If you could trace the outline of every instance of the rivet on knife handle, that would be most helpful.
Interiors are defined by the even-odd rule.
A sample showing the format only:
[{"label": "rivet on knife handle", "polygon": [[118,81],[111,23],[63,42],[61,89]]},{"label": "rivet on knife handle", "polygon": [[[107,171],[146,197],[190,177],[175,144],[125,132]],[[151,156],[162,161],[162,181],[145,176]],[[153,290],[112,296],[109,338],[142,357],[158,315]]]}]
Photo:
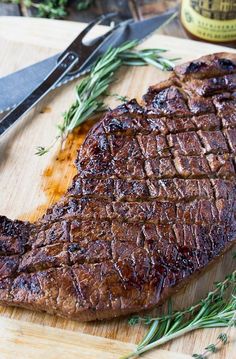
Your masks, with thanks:
[{"label": "rivet on knife handle", "polygon": [[0,137],[4,133],[19,119],[25,114],[46,95],[54,85],[64,77],[74,66],[78,62],[79,58],[74,52],[67,52],[63,57],[58,63],[56,67],[52,70],[42,83],[28,96],[15,108],[5,117],[4,117],[0,123]]}]

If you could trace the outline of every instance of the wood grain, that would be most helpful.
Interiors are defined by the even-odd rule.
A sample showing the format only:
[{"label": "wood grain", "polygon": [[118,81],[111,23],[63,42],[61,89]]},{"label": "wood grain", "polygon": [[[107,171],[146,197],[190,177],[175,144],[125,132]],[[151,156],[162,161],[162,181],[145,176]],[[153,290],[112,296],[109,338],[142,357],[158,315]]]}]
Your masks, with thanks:
[{"label": "wood grain", "polygon": [[[18,358],[40,359],[43,357],[53,359],[63,358],[70,359],[116,359],[135,350],[135,345],[130,343],[125,343],[118,341],[80,333],[76,333],[72,331],[52,328],[45,326],[4,318],[0,319],[0,337],[1,359],[12,359],[16,352],[16,346]],[[173,359],[173,353],[160,349],[158,352],[158,359]],[[191,359],[189,355],[175,353],[175,359]],[[144,357],[147,359],[152,359],[156,358],[156,352],[149,353]]]},{"label": "wood grain", "polygon": [[[48,196],[47,187],[49,182],[45,180],[45,169],[52,168],[47,174],[49,179],[62,184],[61,191],[63,192],[74,174],[74,169],[71,163],[76,153],[76,146],[82,141],[84,134],[80,131],[76,141],[78,142],[71,151],[70,166],[53,167],[59,148],[54,148],[49,155],[42,157],[33,156],[37,145],[49,145],[56,135],[56,125],[61,119],[61,115],[74,99],[74,82],[48,95],[46,100],[24,119],[0,141],[0,213],[12,218],[32,218],[32,212],[36,217],[44,211],[46,206],[56,200],[55,193]],[[13,358],[16,353],[26,353],[19,358],[32,358],[30,350],[41,346],[39,353],[45,353],[48,349],[49,344],[44,341],[40,341],[36,331],[44,328],[37,325],[49,327],[46,337],[52,344],[59,327],[66,333],[70,331],[76,332],[78,353],[84,350],[80,343],[80,334],[87,334],[124,342],[138,343],[146,329],[141,325],[133,327],[128,326],[126,318],[94,323],[80,323],[22,309],[0,307],[0,354],[4,350],[5,358]],[[4,18],[0,19],[0,31],[1,59],[0,76],[63,49],[84,25],[76,23],[53,21],[40,19]],[[202,297],[212,286],[214,281],[221,279],[235,267],[232,258],[232,253],[227,253],[211,268],[197,280],[190,284],[174,297],[174,307],[179,308],[194,302]],[[151,67],[123,69],[117,75],[117,80],[110,92],[140,98],[149,85],[165,78],[169,75]],[[171,50],[166,54],[172,57],[181,57],[181,62],[208,53],[226,50],[214,45],[204,44],[187,40],[168,37],[156,34],[147,40],[142,46],[162,47]],[[186,353],[201,352],[206,345],[214,341],[221,329],[197,331],[162,347],[172,352],[168,358],[179,358],[176,353]],[[213,357],[217,359],[233,359],[236,348],[236,333],[234,333],[235,340]],[[20,325],[24,328],[29,328],[28,334],[32,330],[32,339],[22,332],[19,340],[16,334]],[[62,346],[61,353],[57,358],[64,358],[70,344]],[[119,103],[113,98],[109,98],[109,104],[112,108]],[[122,355],[122,343],[114,357],[119,358],[118,352]],[[97,27],[94,32],[100,34],[105,29]],[[16,339],[11,339],[13,330]],[[47,358],[53,358],[51,351]],[[155,357],[162,354],[155,352]],[[106,353],[110,350],[106,345]],[[94,351],[90,357],[94,358]],[[34,324],[38,329],[33,329]],[[11,340],[14,345],[10,346]]]}]

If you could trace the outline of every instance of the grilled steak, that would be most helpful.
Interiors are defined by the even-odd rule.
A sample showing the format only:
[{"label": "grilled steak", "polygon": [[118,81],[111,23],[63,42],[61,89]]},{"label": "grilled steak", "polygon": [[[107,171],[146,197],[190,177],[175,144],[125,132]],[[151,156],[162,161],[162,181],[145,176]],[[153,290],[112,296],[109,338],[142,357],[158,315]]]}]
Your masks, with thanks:
[{"label": "grilled steak", "polygon": [[236,140],[236,55],[221,53],[204,57],[177,67],[168,80],[149,88],[142,106],[133,100],[107,112],[102,120],[89,132],[76,161],[78,173],[65,196],[56,204],[36,223],[28,223],[0,217],[0,303],[44,311],[82,321],[115,317],[153,307],[165,299],[173,291],[229,248],[236,238],[236,207],[235,162]]}]

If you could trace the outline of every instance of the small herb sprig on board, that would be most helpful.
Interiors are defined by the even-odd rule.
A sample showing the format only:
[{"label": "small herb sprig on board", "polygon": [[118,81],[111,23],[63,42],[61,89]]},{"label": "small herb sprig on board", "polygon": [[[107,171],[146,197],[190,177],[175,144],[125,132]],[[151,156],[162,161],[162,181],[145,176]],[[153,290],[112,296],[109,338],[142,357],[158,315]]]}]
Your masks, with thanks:
[{"label": "small herb sprig on board", "polygon": [[[68,134],[81,124],[99,112],[105,110],[104,99],[107,95],[107,91],[110,84],[114,81],[115,73],[122,65],[131,66],[139,66],[152,65],[162,70],[171,70],[174,66],[174,60],[165,59],[162,55],[167,50],[161,49],[147,49],[134,51],[133,48],[138,44],[137,41],[126,42],[120,47],[110,49],[102,56],[98,60],[91,69],[90,73],[76,86],[76,99],[67,112],[64,113],[63,118],[63,122],[58,127],[60,132],[59,136],[64,141]],[[52,144],[48,147],[38,147],[36,154],[40,156],[48,152],[52,148]],[[54,140],[53,145],[56,144]]]},{"label": "small herb sprig on board", "polygon": [[234,313],[231,319],[228,324],[227,329],[226,331],[219,334],[215,343],[211,344],[206,347],[205,346],[205,351],[201,354],[193,354],[192,357],[196,359],[206,359],[209,353],[216,353],[219,349],[222,344],[224,345],[228,343],[228,339],[230,334],[231,329],[236,326],[236,307],[234,310]]},{"label": "small herb sprig on board", "polygon": [[168,314],[164,316],[152,318],[150,317],[144,317],[144,318],[136,316],[130,319],[129,323],[133,325],[139,322],[143,322],[148,325],[150,325],[148,332],[139,344],[134,352],[122,357],[122,359],[126,359],[135,358],[148,351],[196,329],[206,328],[227,327],[227,330],[219,335],[215,344],[211,344],[206,347],[203,354],[193,354],[194,359],[205,359],[207,354],[216,352],[220,344],[227,344],[229,333],[231,328],[236,325],[236,270],[235,270],[221,282],[215,284],[215,290],[211,292],[202,300],[195,305],[187,308],[182,311],[173,312],[170,303],[168,307]]}]

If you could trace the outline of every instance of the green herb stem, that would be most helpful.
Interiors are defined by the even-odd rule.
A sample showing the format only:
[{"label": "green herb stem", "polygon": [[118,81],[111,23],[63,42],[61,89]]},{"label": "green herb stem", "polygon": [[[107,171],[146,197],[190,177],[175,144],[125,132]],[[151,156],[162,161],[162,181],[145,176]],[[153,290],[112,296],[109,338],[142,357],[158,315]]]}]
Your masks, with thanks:
[{"label": "green herb stem", "polygon": [[230,286],[232,282],[236,282],[236,270],[224,279],[224,281],[215,283],[215,287],[217,287],[212,291],[210,291],[206,297],[194,305],[188,307],[181,311],[177,311],[171,314],[168,314],[164,316],[156,317],[151,317],[153,318],[146,316],[147,317],[134,316],[129,320],[129,324],[132,325],[136,324],[139,322],[143,322],[148,325],[152,322],[155,321],[165,321],[172,318],[176,318],[179,316],[190,314],[194,312],[204,304],[214,300],[214,298],[219,296],[220,293],[221,297],[229,285]]},{"label": "green herb stem", "polygon": [[[174,66],[174,62],[168,59],[164,58],[161,54],[167,50],[161,49],[147,49],[134,51],[133,48],[139,43],[136,41],[130,41],[116,48],[108,49],[106,53],[100,57],[96,63],[92,67],[89,74],[81,80],[81,81],[76,87],[76,91],[75,102],[70,106],[69,110],[64,113],[63,117],[63,121],[58,127],[60,133],[57,139],[61,137],[62,143],[66,139],[67,135],[84,122],[98,113],[105,110],[104,100],[107,95],[107,91],[110,85],[114,80],[116,71],[123,65],[134,66],[141,66],[152,65],[162,70],[171,70]],[[38,147],[36,154],[41,155],[47,153],[55,144],[55,140],[53,144],[47,147]]]},{"label": "green herb stem", "polygon": [[[207,353],[216,351],[220,343],[226,344],[231,326],[236,326],[236,271],[234,271],[221,282],[216,283],[216,287],[214,291],[209,292],[205,299],[202,300],[195,305],[181,311],[172,313],[170,305],[168,307],[168,314],[162,317],[145,319],[141,318],[147,325],[147,320],[150,327],[147,333],[139,344],[134,352],[122,357],[122,359],[134,358],[150,350],[160,346],[172,340],[197,329],[207,328],[226,327],[228,328],[226,332],[220,334],[215,344],[211,344],[205,348],[205,352],[202,354],[194,354],[193,356],[198,359],[204,359]],[[230,295],[228,298],[227,293],[230,289]],[[132,318],[130,323],[134,323],[134,318]],[[136,323],[139,322],[136,318]]]},{"label": "green herb stem", "polygon": [[109,86],[114,80],[114,73],[123,65],[127,65],[131,66],[136,65],[146,65],[150,64],[159,68],[162,70],[169,70],[173,68],[174,64],[173,62],[158,55],[164,51],[163,49],[149,49],[137,51],[129,51],[138,44],[137,41],[131,41],[117,48],[109,49],[97,62],[92,68],[90,74],[82,80],[76,89],[76,101],[64,115],[64,120],[60,127],[63,137],[65,138],[69,132],[70,132],[99,111],[104,108],[104,104],[103,100],[106,95],[107,90]]}]

